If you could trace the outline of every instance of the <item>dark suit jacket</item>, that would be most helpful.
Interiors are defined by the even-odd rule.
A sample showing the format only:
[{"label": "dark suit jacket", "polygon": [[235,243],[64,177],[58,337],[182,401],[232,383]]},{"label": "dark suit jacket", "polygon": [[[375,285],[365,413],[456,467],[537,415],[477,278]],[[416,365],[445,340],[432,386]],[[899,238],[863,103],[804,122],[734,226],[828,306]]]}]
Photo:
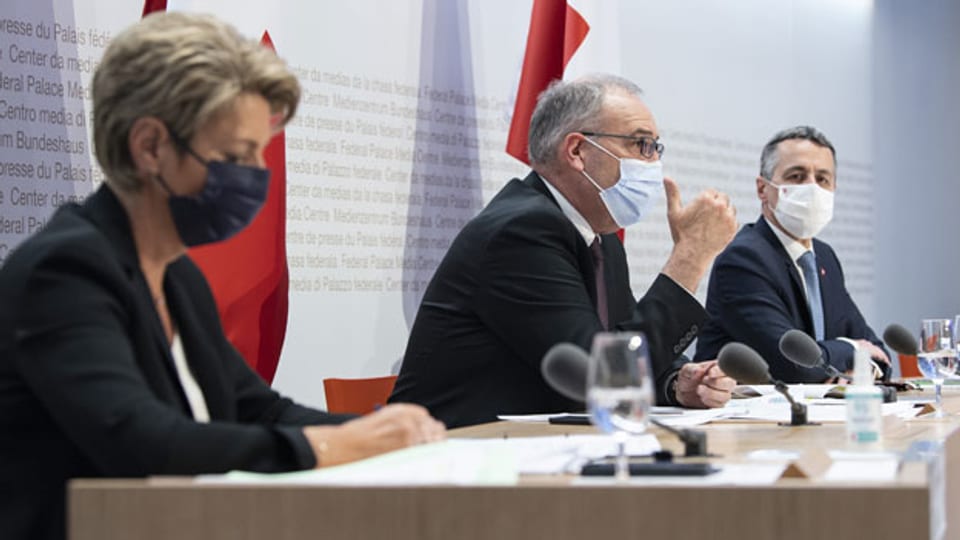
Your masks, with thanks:
[{"label": "dark suit jacket", "polygon": [[[731,341],[741,342],[753,348],[769,363],[771,375],[787,383],[822,382],[828,378],[823,368],[806,368],[795,365],[779,353],[779,339],[789,329],[800,329],[813,337],[814,331],[804,288],[794,263],[768,223],[761,217],[756,223],[745,225],[726,249],[716,259],[709,282],[707,305],[709,319],[699,337],[695,360],[715,359],[722,346]],[[881,347],[882,343],[867,324],[847,291],[841,266],[832,248],[821,240],[813,239],[813,247],[819,268],[821,297],[823,303],[825,339],[819,343],[825,360],[842,372],[852,368],[854,350],[852,346],[835,338],[866,339]]]},{"label": "dark suit jacket", "polygon": [[[589,350],[593,335],[603,329],[595,308],[595,277],[590,251],[581,234],[559,208],[540,178],[533,172],[524,180],[513,179],[457,236],[429,284],[414,323],[399,377],[390,401],[421,403],[451,428],[495,420],[497,414],[545,413],[583,409],[583,404],[570,401],[551,389],[541,376],[540,363],[546,351],[556,343],[571,342]],[[630,291],[626,257],[621,242],[612,234],[603,237],[609,319],[617,328],[646,331],[661,403],[669,399],[664,390],[666,379],[678,368],[674,365],[694,336],[706,313],[692,296],[667,277],[660,275],[638,304]]]},{"label": "dark suit jacket", "polygon": [[0,529],[4,538],[63,538],[65,483],[74,477],[212,474],[237,469],[260,471],[286,471],[312,467],[316,460],[298,425],[341,421],[338,417],[301,407],[271,390],[245,363],[224,337],[213,298],[201,272],[186,256],[168,266],[164,286],[170,310],[181,337],[190,367],[206,399],[212,422],[203,425],[194,421],[177,377],[169,348],[139,265],[126,214],[109,188],[103,187],[82,204],[62,207],[44,228],[13,253],[0,271]]}]

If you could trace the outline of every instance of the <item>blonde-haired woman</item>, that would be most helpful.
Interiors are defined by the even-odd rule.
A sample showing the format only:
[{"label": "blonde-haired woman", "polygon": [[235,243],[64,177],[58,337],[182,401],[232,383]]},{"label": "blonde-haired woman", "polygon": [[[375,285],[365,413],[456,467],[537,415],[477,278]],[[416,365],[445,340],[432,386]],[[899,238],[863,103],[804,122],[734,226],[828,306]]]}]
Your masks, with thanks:
[{"label": "blonde-haired woman", "polygon": [[78,477],[211,473],[230,470],[287,471],[343,463],[409,445],[444,438],[444,428],[417,405],[388,406],[364,418],[349,419],[302,407],[272,391],[244,362],[224,337],[210,290],[201,273],[185,254],[186,247],[224,240],[248,225],[264,202],[269,176],[261,156],[272,135],[294,115],[301,91],[295,78],[277,56],[213,17],[173,13],[151,15],[117,36],[106,50],[93,80],[94,134],[97,158],[108,180],[82,204],[62,207],[42,231],[25,241],[0,270],[0,532],[12,538],[63,538],[66,480]]}]

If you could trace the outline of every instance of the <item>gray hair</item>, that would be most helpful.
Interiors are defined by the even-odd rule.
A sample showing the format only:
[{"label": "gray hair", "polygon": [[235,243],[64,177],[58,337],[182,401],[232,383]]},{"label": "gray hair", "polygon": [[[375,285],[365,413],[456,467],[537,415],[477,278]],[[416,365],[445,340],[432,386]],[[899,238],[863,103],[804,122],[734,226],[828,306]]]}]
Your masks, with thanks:
[{"label": "gray hair", "polygon": [[778,157],[777,150],[780,143],[787,140],[806,140],[818,145],[829,149],[833,155],[834,165],[836,168],[836,153],[833,145],[822,132],[811,126],[796,126],[778,132],[764,147],[762,151],[760,165],[760,175],[765,178],[771,181],[778,162]]},{"label": "gray hair", "polygon": [[605,97],[612,90],[620,90],[636,96],[642,95],[642,91],[636,84],[619,76],[603,74],[596,74],[572,81],[555,81],[540,94],[530,122],[528,141],[528,157],[532,165],[550,164],[556,157],[556,150],[562,139],[569,133],[582,130],[593,131]]},{"label": "gray hair", "polygon": [[233,104],[240,94],[251,93],[261,96],[269,103],[272,112],[280,116],[276,128],[282,127],[295,114],[301,91],[297,79],[276,54],[255,40],[244,37],[234,27],[211,16],[173,12],[151,14],[119,34],[111,42],[93,76],[92,89],[94,119],[93,134],[96,155],[110,185],[128,191],[137,191],[141,185],[128,146],[129,131],[138,118],[150,116],[159,119],[178,137],[187,141],[206,123]]}]

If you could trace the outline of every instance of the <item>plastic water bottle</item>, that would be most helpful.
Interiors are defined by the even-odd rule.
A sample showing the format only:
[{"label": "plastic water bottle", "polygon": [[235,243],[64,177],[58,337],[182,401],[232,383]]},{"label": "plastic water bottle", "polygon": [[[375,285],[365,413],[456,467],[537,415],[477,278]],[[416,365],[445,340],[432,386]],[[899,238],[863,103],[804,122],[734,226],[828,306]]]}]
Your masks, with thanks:
[{"label": "plastic water bottle", "polygon": [[873,449],[881,446],[882,432],[882,405],[883,399],[881,390],[873,384],[873,372],[870,362],[869,353],[864,349],[858,348],[855,353],[854,366],[854,380],[852,385],[848,386],[844,394],[846,402],[846,420],[848,445],[857,449]]}]

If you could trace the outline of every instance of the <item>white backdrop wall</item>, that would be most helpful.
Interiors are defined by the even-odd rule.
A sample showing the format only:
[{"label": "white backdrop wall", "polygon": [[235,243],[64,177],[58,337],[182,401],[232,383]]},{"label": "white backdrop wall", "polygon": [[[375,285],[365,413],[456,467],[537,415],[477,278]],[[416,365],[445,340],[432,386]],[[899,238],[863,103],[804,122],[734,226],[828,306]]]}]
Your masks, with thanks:
[{"label": "white backdrop wall", "polygon": [[957,150],[960,146],[960,34],[960,3],[950,0],[931,0],[920,2],[902,2],[895,0],[878,0],[875,9],[875,39],[874,110],[875,180],[873,184],[875,207],[877,256],[875,261],[878,326],[897,321],[915,330],[923,317],[952,317],[960,312],[960,288],[958,284],[960,215],[954,206],[960,199],[960,183],[958,179]]},{"label": "white backdrop wall", "polygon": [[[323,2],[278,1],[238,3],[231,0],[171,0],[170,9],[213,11],[258,39],[267,29],[278,51],[297,71],[306,92],[298,117],[287,129],[288,248],[291,276],[290,314],[287,338],[274,386],[306,403],[323,405],[321,378],[377,375],[397,370],[420,294],[454,234],[511,177],[524,174],[526,169],[503,151],[529,23],[531,0],[435,0]],[[577,1],[591,25],[583,55],[570,62],[574,71],[617,70],[642,86],[661,127],[667,171],[678,180],[687,199],[706,187],[719,188],[733,195],[742,221],[753,221],[760,211],[753,192],[760,148],[775,131],[805,122],[823,129],[838,147],[840,165],[836,220],[825,232],[844,262],[850,289],[871,322],[884,318],[877,315],[873,145],[873,4],[865,0],[633,1]],[[0,259],[45,219],[61,199],[86,195],[99,180],[86,127],[77,122],[91,112],[85,88],[105,40],[138,17],[142,4],[131,0],[7,0],[0,15],[0,164]],[[665,260],[670,247],[662,202],[649,219],[626,232],[634,289],[642,292]],[[39,77],[64,83],[64,96],[37,93]],[[57,35],[36,35],[40,25],[61,30]],[[50,59],[55,54],[66,59],[62,68]],[[70,115],[43,114],[41,108]]]}]

